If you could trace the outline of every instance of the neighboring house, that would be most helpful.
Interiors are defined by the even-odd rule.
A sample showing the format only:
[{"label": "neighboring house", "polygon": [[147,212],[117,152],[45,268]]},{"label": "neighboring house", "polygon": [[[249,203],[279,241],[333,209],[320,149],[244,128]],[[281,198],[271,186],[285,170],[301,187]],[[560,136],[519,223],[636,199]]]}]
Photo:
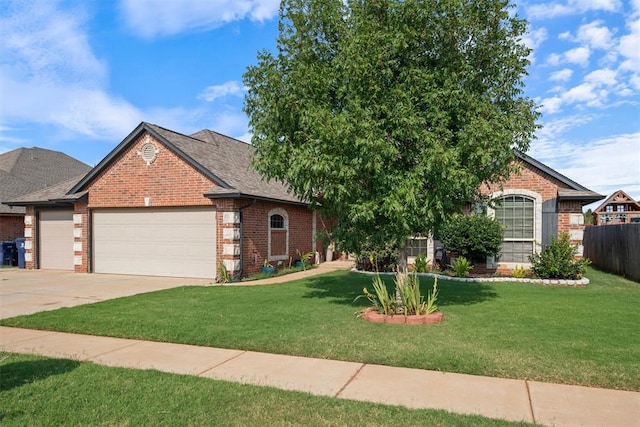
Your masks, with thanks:
[{"label": "neighboring house", "polygon": [[89,172],[91,167],[63,153],[35,147],[33,148],[21,148],[0,154],[0,241],[11,241],[24,235],[25,226],[24,222],[25,208],[20,206],[8,206],[6,202],[28,193],[51,187],[76,176],[76,181],[83,175]]},{"label": "neighboring house", "polygon": [[322,251],[322,244],[316,238],[322,223],[314,211],[287,191],[286,185],[274,180],[266,182],[249,166],[253,151],[250,145],[206,129],[188,136],[148,123],[141,123],[84,178],[65,182],[56,187],[23,196],[12,201],[13,205],[26,206],[25,233],[27,239],[26,268],[47,268],[73,270],[79,273],[91,272],[186,277],[215,278],[220,261],[233,275],[245,275],[259,271],[265,259],[275,265],[288,263],[297,258],[297,252]]},{"label": "neighboring house", "polygon": [[[486,186],[481,189],[483,193],[496,201],[495,208],[486,207],[487,213],[497,218],[506,228],[501,252],[497,258],[487,258],[487,269],[510,270],[517,267],[526,267],[530,265],[529,256],[547,246],[553,237],[557,237],[562,232],[567,232],[573,244],[580,246],[578,255],[582,255],[582,245],[584,226],[582,207],[606,197],[586,188],[527,155],[518,153],[521,169],[520,174],[513,174],[502,186],[494,185]],[[435,249],[440,242],[426,238],[412,240],[411,256],[424,250],[428,260],[433,262]]]},{"label": "neighboring house", "polygon": [[618,190],[605,200],[594,212],[595,221],[594,225],[602,225],[619,224],[633,222],[640,222],[640,203],[636,201],[623,191]]}]

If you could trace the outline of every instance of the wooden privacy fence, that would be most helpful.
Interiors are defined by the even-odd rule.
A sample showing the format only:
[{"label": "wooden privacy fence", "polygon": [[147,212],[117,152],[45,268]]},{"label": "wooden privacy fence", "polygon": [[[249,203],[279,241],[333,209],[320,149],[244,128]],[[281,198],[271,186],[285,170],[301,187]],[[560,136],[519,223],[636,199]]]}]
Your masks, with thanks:
[{"label": "wooden privacy fence", "polygon": [[640,223],[630,223],[628,224],[606,225],[586,227],[583,240],[584,250],[584,256],[590,259],[593,265],[599,268],[625,277],[632,280],[640,282]]}]

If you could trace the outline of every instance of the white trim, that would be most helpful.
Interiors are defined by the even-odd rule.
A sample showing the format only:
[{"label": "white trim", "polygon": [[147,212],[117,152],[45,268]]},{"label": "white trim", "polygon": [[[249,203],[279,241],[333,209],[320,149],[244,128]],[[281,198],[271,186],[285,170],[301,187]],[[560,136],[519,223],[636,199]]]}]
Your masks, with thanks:
[{"label": "white trim", "polygon": [[[534,226],[533,249],[533,253],[538,253],[540,250],[540,244],[542,241],[542,206],[543,200],[540,194],[527,189],[506,189],[506,190],[494,192],[489,196],[493,200],[498,199],[508,195],[524,196],[534,200]],[[515,262],[500,262],[496,264],[494,259],[487,258],[487,265],[491,264],[495,266],[499,265],[511,269],[521,267],[527,268],[531,266],[531,263]],[[491,206],[487,206],[487,215],[491,217],[495,217],[495,210]]]},{"label": "white trim", "polygon": [[[280,261],[289,259],[289,220],[288,213],[284,209],[280,208],[274,208],[268,212],[267,218],[268,240],[268,261]],[[283,229],[286,231],[285,246],[285,255],[272,255],[271,230],[271,217],[277,214],[283,217],[284,225]],[[278,230],[283,230],[281,229],[275,229]]]}]

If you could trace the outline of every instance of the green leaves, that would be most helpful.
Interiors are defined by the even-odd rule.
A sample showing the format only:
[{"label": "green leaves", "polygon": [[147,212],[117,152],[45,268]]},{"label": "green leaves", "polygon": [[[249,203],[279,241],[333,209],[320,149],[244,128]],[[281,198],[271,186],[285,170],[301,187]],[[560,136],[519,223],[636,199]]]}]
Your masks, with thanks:
[{"label": "green leaves", "polygon": [[335,233],[338,244],[346,250],[359,250],[361,241],[401,244],[408,236],[433,230],[451,213],[456,212],[477,196],[480,184],[505,180],[515,159],[512,148],[525,152],[536,126],[537,113],[533,101],[522,97],[522,78],[526,73],[528,49],[520,42],[527,23],[509,15],[507,0],[472,1],[442,0],[433,2],[385,0],[372,1],[310,0],[284,0],[281,5],[278,53],[260,52],[257,65],[248,68],[243,80],[248,89],[245,106],[254,136],[255,156],[254,167],[266,177],[285,180],[297,196],[315,205],[327,216],[340,218]]}]

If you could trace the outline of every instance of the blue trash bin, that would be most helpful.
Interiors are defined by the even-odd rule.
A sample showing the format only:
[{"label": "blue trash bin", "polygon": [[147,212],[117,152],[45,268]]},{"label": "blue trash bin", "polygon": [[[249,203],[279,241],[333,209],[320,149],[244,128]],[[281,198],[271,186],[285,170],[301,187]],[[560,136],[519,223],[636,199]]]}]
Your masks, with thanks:
[{"label": "blue trash bin", "polygon": [[5,241],[0,242],[0,265],[7,266],[12,266],[13,264],[14,253],[16,249],[15,242]]},{"label": "blue trash bin", "polygon": [[17,249],[17,259],[18,267],[23,269],[26,267],[25,262],[25,240],[26,240],[23,236],[22,238],[18,238],[15,240],[15,244]]}]

